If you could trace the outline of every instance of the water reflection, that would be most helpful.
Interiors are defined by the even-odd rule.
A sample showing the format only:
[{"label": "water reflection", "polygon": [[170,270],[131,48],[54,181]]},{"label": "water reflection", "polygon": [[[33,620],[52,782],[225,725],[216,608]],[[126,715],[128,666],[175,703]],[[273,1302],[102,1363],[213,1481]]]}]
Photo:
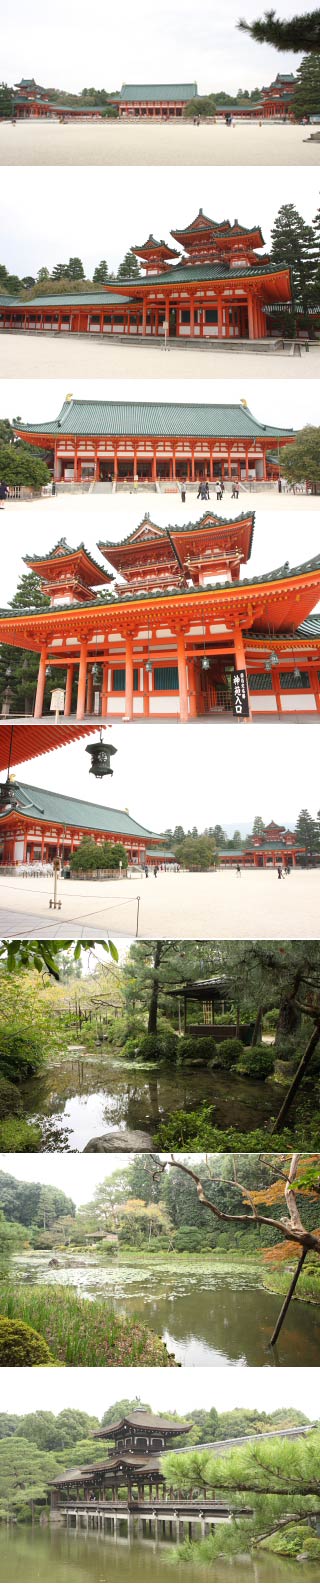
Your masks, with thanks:
[{"label": "water reflection", "polygon": [[100,1048],[98,1057],[94,1052],[80,1053],[76,1048],[62,1061],[53,1064],[23,1087],[25,1115],[42,1124],[44,1131],[44,1148],[82,1151],[90,1138],[120,1128],[154,1130],[160,1120],[170,1116],[178,1109],[193,1110],[205,1102],[215,1105],[215,1123],[222,1128],[230,1126],[230,1121],[236,1121],[239,1129],[245,1131],[261,1126],[277,1111],[283,1088],[273,1081],[254,1083],[239,1076],[200,1068],[180,1069],[160,1067],[158,1071],[126,1065],[108,1056],[101,1057]]},{"label": "water reflection", "polygon": [[210,1581],[220,1583],[275,1583],[317,1583],[318,1567],[262,1553],[258,1559],[245,1558],[234,1560],[233,1564],[219,1560],[211,1568],[174,1561],[170,1545],[155,1546],[146,1541],[142,1543],[125,1543],[121,1537],[117,1543],[96,1534],[77,1533],[18,1527],[6,1533],[2,1529],[0,1575],[1,1582],[57,1582],[94,1583],[98,1582],[141,1583],[193,1582]]}]

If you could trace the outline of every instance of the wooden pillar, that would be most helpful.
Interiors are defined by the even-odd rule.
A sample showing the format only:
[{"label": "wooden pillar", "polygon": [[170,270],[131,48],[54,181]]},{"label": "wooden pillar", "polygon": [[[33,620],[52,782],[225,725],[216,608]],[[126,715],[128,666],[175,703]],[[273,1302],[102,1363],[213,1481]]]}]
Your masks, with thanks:
[{"label": "wooden pillar", "polygon": [[104,663],[103,667],[102,688],[101,708],[102,712],[103,717],[107,712],[108,686],[108,663]]},{"label": "wooden pillar", "polygon": [[191,295],[190,302],[190,340],[194,335],[194,324],[195,306],[194,297],[195,296]]},{"label": "wooden pillar", "polygon": [[79,679],[78,677],[77,706],[77,719],[82,720],[85,714],[86,692],[87,661],[88,647],[88,643],[86,639],[81,641],[80,650]]},{"label": "wooden pillar", "polygon": [[133,642],[131,634],[126,636],[125,657],[125,674],[126,678],[125,693],[125,714],[128,719],[132,721],[133,713]]},{"label": "wooden pillar", "polygon": [[44,646],[41,652],[39,666],[38,678],[35,702],[34,713],[35,719],[39,719],[42,715],[43,710],[44,696],[46,677],[47,653],[47,646]]},{"label": "wooden pillar", "polygon": [[280,669],[272,667],[271,672],[273,691],[275,695],[277,704],[277,713],[281,715],[282,713],[281,695],[280,678]]},{"label": "wooden pillar", "polygon": [[177,634],[177,654],[178,664],[179,686],[180,720],[186,722],[188,719],[188,698],[187,677],[185,647],[185,638],[183,632]]},{"label": "wooden pillar", "polygon": [[87,677],[87,689],[86,710],[88,714],[93,714],[93,674],[92,669],[89,669]]},{"label": "wooden pillar", "polygon": [[254,327],[253,304],[253,299],[252,292],[248,290],[248,323],[249,339],[254,339]]},{"label": "wooden pillar", "polygon": [[195,664],[193,659],[188,660],[189,697],[190,718],[196,718],[197,714],[196,689],[195,680]]},{"label": "wooden pillar", "polygon": [[195,449],[194,445],[191,445],[191,480],[194,481],[195,479]]},{"label": "wooden pillar", "polygon": [[222,297],[220,293],[217,296],[218,324],[218,338],[223,338],[223,314]]},{"label": "wooden pillar", "polygon": [[74,672],[74,663],[69,663],[67,667],[66,687],[65,694],[65,707],[64,712],[65,716],[70,716],[72,709],[72,692]]},{"label": "wooden pillar", "polygon": [[312,690],[314,694],[317,714],[320,714],[320,685],[318,671],[317,666],[313,666],[309,668],[310,682]]},{"label": "wooden pillar", "polygon": [[153,448],[152,463],[152,479],[155,483],[156,482],[157,474],[157,467],[156,452],[156,448],[155,444]]}]

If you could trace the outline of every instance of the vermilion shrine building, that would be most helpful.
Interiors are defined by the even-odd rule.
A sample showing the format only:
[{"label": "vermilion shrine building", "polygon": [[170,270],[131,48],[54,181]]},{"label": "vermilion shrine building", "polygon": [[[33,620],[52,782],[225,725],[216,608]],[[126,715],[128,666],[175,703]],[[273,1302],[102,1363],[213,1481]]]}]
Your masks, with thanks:
[{"label": "vermilion shrine building", "polygon": [[167,333],[170,338],[220,340],[239,339],[260,340],[272,333],[272,312],[292,308],[291,272],[287,266],[273,265],[268,254],[259,255],[264,241],[260,227],[246,228],[237,221],[213,222],[201,211],[185,229],[171,232],[177,248],[150,235],[145,242],[132,246],[132,254],[146,273],[138,279],[113,282],[97,291],[63,294],[56,292],[26,300],[1,297],[0,303],[0,330],[9,330],[160,337]]},{"label": "vermilion shrine building", "polygon": [[121,843],[126,848],[129,863],[149,867],[165,863],[169,865],[175,862],[174,855],[165,849],[161,838],[137,823],[127,812],[76,799],[18,781],[13,784],[13,806],[11,800],[10,789],[7,782],[8,801],[1,799],[0,820],[0,864],[14,866],[21,863],[50,862],[58,856],[64,865],[78,847],[83,837],[90,837],[96,841],[98,850],[99,842]]},{"label": "vermilion shrine building", "polygon": [[306,855],[306,847],[299,842],[292,831],[272,821],[260,835],[252,835],[248,837],[246,847],[238,851],[220,851],[219,860],[222,865],[233,865],[241,863],[243,867],[264,868],[268,867],[276,868],[277,866],[294,868],[297,863],[303,862]]},{"label": "vermilion shrine building", "polygon": [[276,426],[267,425],[254,418],[245,402],[229,404],[113,401],[87,401],[67,396],[57,420],[35,423],[15,422],[15,433],[30,445],[52,454],[54,479],[57,485],[92,485],[103,482],[116,485],[130,482],[155,485],[159,483],[229,480],[242,482],[278,478],[281,471],[281,449],[295,440],[295,432],[280,423]]},{"label": "vermilion shrine building", "polygon": [[[95,562],[82,544],[73,549],[62,539],[50,553],[25,556],[26,567],[38,575],[49,609],[0,611],[0,643],[39,654],[39,671],[33,714],[38,721],[46,715],[45,696],[48,671],[60,669],[63,717],[85,720],[110,717],[127,721],[146,719],[191,721],[198,718],[305,716],[320,714],[320,617],[311,614],[320,597],[320,555],[292,570],[288,564],[258,577],[239,577],[250,558],[255,515],[250,511],[229,522],[208,509],[196,523],[161,528],[146,514],[138,527],[117,545],[106,538],[98,547],[108,566]],[[2,703],[2,713],[10,714],[10,688]]]}]

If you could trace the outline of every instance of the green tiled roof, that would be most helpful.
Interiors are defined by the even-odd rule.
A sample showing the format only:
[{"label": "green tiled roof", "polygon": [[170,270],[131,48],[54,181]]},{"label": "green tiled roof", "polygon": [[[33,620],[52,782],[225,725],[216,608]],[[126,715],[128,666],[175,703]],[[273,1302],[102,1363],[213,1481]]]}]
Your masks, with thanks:
[{"label": "green tiled roof", "polygon": [[158,835],[138,824],[127,812],[98,805],[19,782],[14,784],[17,797],[17,807],[20,813],[29,814],[40,820],[44,820],[52,823],[92,830],[113,835],[117,837],[125,836],[150,839]]},{"label": "green tiled roof", "polygon": [[29,424],[21,420],[15,427],[17,431],[36,435],[113,437],[130,436],[212,438],[239,438],[244,439],[294,437],[295,431],[280,425],[276,426],[264,425],[254,418],[248,407],[238,403],[222,404],[196,403],[146,402],[87,400],[72,399],[65,402],[57,419],[44,422]]},{"label": "green tiled roof", "polygon": [[[85,293],[69,294],[47,294],[30,298],[20,298],[0,297],[0,304],[3,303],[7,307],[11,306],[21,308],[22,310],[29,309],[47,308],[49,310],[53,307],[78,307],[90,305],[95,305],[107,308],[112,304],[121,307],[122,303],[131,301],[131,299],[116,294],[106,289],[102,292],[89,291]],[[137,289],[137,281],[131,285]]]},{"label": "green tiled roof", "polygon": [[132,102],[149,101],[160,101],[164,100],[169,101],[192,100],[197,94],[197,82],[183,84],[144,84],[140,85],[132,84],[124,84],[121,89],[120,97],[120,101]]},{"label": "green tiled roof", "polygon": [[285,265],[273,266],[262,260],[260,264],[250,266],[241,264],[233,269],[221,265],[205,264],[189,265],[179,264],[169,268],[162,272],[150,276],[139,281],[125,282],[129,291],[132,286],[137,292],[143,285],[152,286],[171,284],[177,282],[181,284],[200,280],[211,281],[228,279],[232,280],[240,277],[271,276],[277,275],[289,267]]}]

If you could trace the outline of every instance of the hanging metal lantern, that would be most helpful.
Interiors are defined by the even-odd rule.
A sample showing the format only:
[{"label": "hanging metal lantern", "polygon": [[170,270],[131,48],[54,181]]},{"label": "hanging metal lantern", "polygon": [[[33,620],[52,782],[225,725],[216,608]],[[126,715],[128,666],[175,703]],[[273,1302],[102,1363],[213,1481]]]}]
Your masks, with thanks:
[{"label": "hanging metal lantern", "polygon": [[146,672],[148,673],[152,673],[152,662],[151,660],[147,660],[145,667]]},{"label": "hanging metal lantern", "polygon": [[2,813],[8,810],[13,810],[18,807],[19,799],[19,787],[8,777],[5,783],[0,784],[0,812]]},{"label": "hanging metal lantern", "polygon": [[301,679],[301,672],[297,664],[294,666],[293,676],[296,683],[300,683]]},{"label": "hanging metal lantern", "polygon": [[203,671],[208,671],[210,668],[210,661],[208,657],[204,656],[202,659],[201,663],[201,667]]},{"label": "hanging metal lantern", "polygon": [[273,649],[270,654],[270,661],[272,666],[274,666],[279,663],[279,658],[277,654]]},{"label": "hanging metal lantern", "polygon": [[93,774],[98,779],[102,779],[108,775],[113,775],[113,771],[110,764],[110,757],[116,754],[117,750],[110,744],[106,743],[100,736],[100,740],[92,745],[86,747],[86,751],[91,758],[90,774]]}]

